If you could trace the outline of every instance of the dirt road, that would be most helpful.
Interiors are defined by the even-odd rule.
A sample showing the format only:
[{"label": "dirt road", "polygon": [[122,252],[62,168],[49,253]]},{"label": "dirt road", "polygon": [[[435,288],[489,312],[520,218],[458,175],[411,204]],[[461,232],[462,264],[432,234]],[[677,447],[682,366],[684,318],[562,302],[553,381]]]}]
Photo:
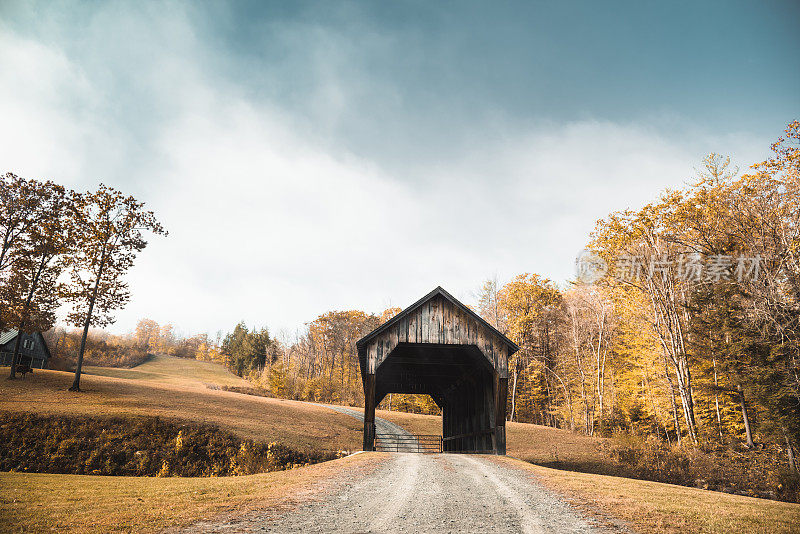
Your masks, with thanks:
[{"label": "dirt road", "polygon": [[[528,473],[502,463],[494,456],[454,454],[422,454],[401,452],[387,454],[365,453],[374,455],[376,468],[347,474],[327,482],[317,495],[291,511],[280,514],[270,511],[235,517],[221,523],[205,523],[194,527],[206,532],[346,533],[549,533],[589,533],[602,531],[567,503],[535,482]],[[385,434],[410,435],[404,428],[376,417],[376,431]],[[333,405],[324,406],[363,421],[363,410]]]},{"label": "dirt road", "polygon": [[374,455],[379,466],[365,473],[342,477],[322,490],[315,498],[282,515],[264,513],[251,515],[224,524],[202,525],[202,531],[229,532],[322,533],[542,533],[588,533],[601,531],[567,503],[537,484],[527,473],[496,461],[494,457],[473,455],[396,453],[387,454],[365,453]]}]

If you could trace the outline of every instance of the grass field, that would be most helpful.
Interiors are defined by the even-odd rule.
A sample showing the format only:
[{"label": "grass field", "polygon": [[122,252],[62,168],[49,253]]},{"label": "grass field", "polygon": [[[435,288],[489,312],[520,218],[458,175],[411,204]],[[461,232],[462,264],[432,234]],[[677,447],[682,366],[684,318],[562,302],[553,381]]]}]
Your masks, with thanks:
[{"label": "grass field", "polygon": [[297,503],[319,491],[331,477],[361,469],[374,469],[376,458],[359,455],[296,469],[238,477],[204,478],[161,478],[15,473],[0,473],[0,532],[42,532],[46,531],[92,533],[121,532],[157,532],[232,513],[243,513],[255,509],[279,510]]},{"label": "grass field", "polygon": [[[57,414],[110,415],[155,415],[172,419],[214,423],[243,437],[260,441],[281,441],[293,447],[358,450],[361,442],[361,423],[350,417],[316,405],[209,389],[206,385],[247,385],[244,381],[213,364],[159,356],[133,369],[90,368],[82,380],[82,394],[65,391],[72,381],[71,373],[37,370],[34,375],[15,381],[0,380],[0,410]],[[382,454],[370,453],[298,469],[241,477],[215,478],[145,478],[17,473],[0,473],[0,531],[38,531],[52,529],[77,532],[156,531],[176,525],[182,525],[227,512],[289,505],[291,498],[301,498],[331,476],[353,469],[370,469]],[[530,472],[538,480],[591,513],[622,522],[639,532],[792,532],[800,522],[800,505],[795,505],[659,483],[552,469],[544,466],[604,465],[603,441],[537,425],[507,423],[508,455],[540,465],[500,458]],[[441,417],[381,411],[376,414],[420,435],[441,433]]]},{"label": "grass field", "polygon": [[[67,392],[72,380],[72,373],[58,371],[38,370],[31,376],[12,381],[0,380],[0,410],[33,412],[41,414],[88,415],[90,416],[144,415],[215,424],[232,431],[241,437],[264,442],[279,441],[294,448],[304,449],[313,448],[331,450],[360,450],[362,425],[352,418],[323,407],[301,402],[246,395],[207,388],[202,382],[190,377],[164,377],[163,371],[141,371],[137,368],[131,370],[109,369],[109,373],[131,373],[135,379],[86,374],[81,381],[82,393]],[[186,361],[177,363],[199,364],[204,380],[210,377],[220,381],[238,379],[232,375],[225,377],[221,370],[209,370],[203,362]],[[146,378],[151,374],[157,375],[155,379]],[[184,367],[180,372],[187,373]]]},{"label": "grass field", "polygon": [[798,532],[800,521],[800,505],[654,482],[602,475],[571,472],[543,467],[514,459],[497,457],[496,461],[506,462],[529,472],[540,482],[589,514],[618,524],[622,522],[640,533],[684,533],[691,532],[714,533],[761,533],[765,534]]}]

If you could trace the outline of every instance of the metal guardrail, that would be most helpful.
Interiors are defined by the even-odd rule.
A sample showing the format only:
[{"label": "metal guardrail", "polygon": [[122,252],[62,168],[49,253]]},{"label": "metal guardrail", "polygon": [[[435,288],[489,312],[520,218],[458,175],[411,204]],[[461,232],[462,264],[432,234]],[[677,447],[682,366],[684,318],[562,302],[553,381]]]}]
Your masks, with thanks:
[{"label": "metal guardrail", "polygon": [[375,443],[375,450],[385,452],[407,452],[430,453],[438,453],[442,452],[442,437],[439,435],[419,435],[389,434],[376,434]]}]

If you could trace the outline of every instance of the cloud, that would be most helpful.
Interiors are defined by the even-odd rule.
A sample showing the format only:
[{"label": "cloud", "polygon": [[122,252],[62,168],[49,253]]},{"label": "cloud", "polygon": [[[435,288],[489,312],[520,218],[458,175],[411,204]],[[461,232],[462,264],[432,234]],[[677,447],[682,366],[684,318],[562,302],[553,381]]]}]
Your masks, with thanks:
[{"label": "cloud", "polygon": [[[583,247],[596,220],[612,211],[644,204],[666,186],[679,187],[707,151],[731,152],[752,162],[767,145],[763,140],[736,133],[715,136],[680,117],[659,117],[627,122],[608,120],[520,121],[478,110],[468,132],[455,132],[456,148],[431,157],[428,135],[399,137],[392,158],[348,148],[351,144],[335,135],[348,130],[361,98],[373,98],[378,84],[360,62],[363,52],[319,28],[308,33],[280,31],[272,47],[293,49],[306,36],[318,47],[308,52],[308,110],[298,111],[298,101],[256,91],[218,69],[225,56],[206,41],[185,10],[174,6],[159,15],[117,7],[98,11],[88,18],[84,37],[34,38],[0,31],[0,76],[19,83],[0,86],[0,163],[24,176],[53,178],[73,187],[93,187],[100,179],[146,201],[170,231],[169,238],[153,238],[128,276],[134,298],[120,314],[116,330],[129,330],[141,316],[174,323],[189,332],[229,329],[239,320],[276,329],[296,327],[328,310],[357,308],[377,312],[389,305],[406,305],[439,284],[467,301],[483,279],[496,273],[502,280],[523,272],[536,272],[560,281],[571,276],[574,256]],[[386,92],[392,120],[403,123],[405,102],[389,87]],[[296,72],[296,65],[283,72],[270,63],[272,78]]]},{"label": "cloud", "polygon": [[81,158],[75,158],[74,154],[79,151],[88,132],[74,112],[73,103],[92,99],[92,88],[79,68],[72,63],[58,50],[28,39],[23,39],[11,33],[0,31],[0,76],[5,82],[0,85],[0,115],[2,122],[0,129],[0,159],[9,171],[22,170],[33,176],[46,176],[55,170],[50,163],[61,162],[61,174],[78,175],[81,169]]}]

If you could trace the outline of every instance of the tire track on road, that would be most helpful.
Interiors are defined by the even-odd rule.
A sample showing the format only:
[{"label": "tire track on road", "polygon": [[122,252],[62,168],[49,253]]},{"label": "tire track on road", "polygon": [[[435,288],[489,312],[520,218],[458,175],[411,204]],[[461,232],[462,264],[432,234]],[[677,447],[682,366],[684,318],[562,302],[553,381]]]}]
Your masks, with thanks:
[{"label": "tire track on road", "polygon": [[416,454],[405,454],[401,461],[403,472],[401,478],[394,483],[392,495],[384,495],[384,505],[381,511],[370,524],[369,530],[380,532],[387,530],[393,520],[397,520],[400,514],[409,503],[410,498],[417,488],[420,455]]}]

